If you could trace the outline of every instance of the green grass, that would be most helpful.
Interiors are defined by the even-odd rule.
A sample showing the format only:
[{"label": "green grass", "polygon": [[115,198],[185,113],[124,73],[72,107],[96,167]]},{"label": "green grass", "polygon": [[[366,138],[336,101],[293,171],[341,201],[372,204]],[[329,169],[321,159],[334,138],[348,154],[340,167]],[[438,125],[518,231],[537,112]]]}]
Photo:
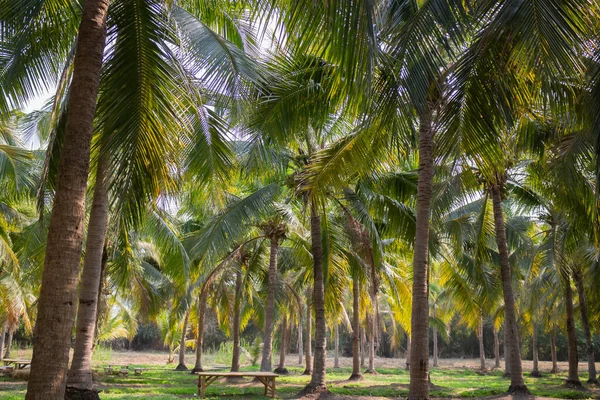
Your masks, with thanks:
[{"label": "green grass", "polygon": [[[172,371],[172,367],[142,366],[148,369],[140,376],[130,375],[126,377],[98,375],[98,384],[102,399],[147,399],[158,400],[195,398],[197,378],[188,373]],[[434,369],[431,375],[432,381],[436,386],[431,393],[432,397],[482,397],[503,394],[509,385],[509,381],[502,377],[502,371],[492,372],[482,375],[470,369]],[[346,380],[350,374],[350,368],[334,369],[328,370],[328,384],[330,391],[338,395],[353,396],[372,396],[400,398],[407,395],[409,376],[405,369],[380,369],[378,375],[366,375],[364,380],[357,382],[350,382]],[[579,391],[563,388],[561,383],[565,376],[545,374],[543,378],[537,379],[526,377],[526,383],[534,395],[548,397],[575,399],[598,398],[599,394],[598,387]],[[207,389],[207,398],[218,399],[244,398],[263,399],[263,386],[259,383],[228,384],[224,382],[216,382]],[[292,367],[290,376],[283,376],[277,379],[277,390],[279,398],[289,398],[298,393],[308,381],[309,377],[300,375],[303,369]],[[4,378],[0,378],[0,400],[23,399],[27,384]],[[257,367],[248,367],[244,370],[257,370]],[[582,381],[588,377],[582,376]]]}]

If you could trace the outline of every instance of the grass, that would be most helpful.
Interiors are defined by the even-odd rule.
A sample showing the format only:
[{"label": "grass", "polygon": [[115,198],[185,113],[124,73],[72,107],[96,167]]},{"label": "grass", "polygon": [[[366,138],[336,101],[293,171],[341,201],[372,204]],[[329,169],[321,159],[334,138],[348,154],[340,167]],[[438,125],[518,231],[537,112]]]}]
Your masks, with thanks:
[{"label": "grass", "polygon": [[[98,375],[97,383],[100,390],[102,399],[145,399],[160,400],[190,398],[196,397],[197,378],[185,372],[175,372],[171,366],[143,365],[133,364],[147,369],[142,376],[130,375],[126,377]],[[502,395],[508,387],[509,381],[502,377],[502,371],[489,372],[480,376],[474,369],[463,368],[445,369],[432,370],[431,378],[435,386],[431,393],[431,397],[469,398]],[[366,375],[364,380],[357,382],[349,382],[350,368],[328,369],[328,387],[332,393],[342,396],[351,396],[401,398],[408,394],[409,373],[404,369],[381,368],[378,375]],[[563,374],[553,375],[546,373],[543,378],[538,379],[526,377],[526,383],[533,394],[537,396],[574,399],[599,398],[598,387],[579,391],[562,387]],[[249,381],[239,384],[230,384],[219,381],[207,388],[207,398],[216,399],[246,398],[263,399],[263,385]],[[291,367],[289,376],[283,376],[277,379],[277,393],[280,398],[290,398],[299,392],[308,381],[309,377],[300,375],[303,368]],[[0,399],[4,400],[24,398],[26,386],[25,382],[17,382],[8,378],[0,378]],[[106,355],[97,357],[95,365],[101,364]],[[256,370],[259,368],[248,366],[243,370]],[[588,377],[581,375],[582,382]]]}]

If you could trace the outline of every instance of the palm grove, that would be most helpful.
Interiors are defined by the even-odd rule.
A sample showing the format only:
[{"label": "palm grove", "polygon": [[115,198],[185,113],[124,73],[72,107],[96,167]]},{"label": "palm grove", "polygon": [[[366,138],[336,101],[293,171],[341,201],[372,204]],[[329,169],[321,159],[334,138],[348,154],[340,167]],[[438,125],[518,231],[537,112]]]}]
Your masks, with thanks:
[{"label": "palm grove", "polygon": [[[555,362],[555,336],[563,331],[568,340],[568,385],[579,386],[578,356],[588,359],[589,384],[595,382],[593,335],[600,318],[598,175],[600,71],[598,61],[599,4],[594,0],[504,0],[282,1],[94,0],[1,0],[0,5],[0,205],[0,349],[21,324],[33,335],[33,354],[27,399],[59,399],[93,389],[91,359],[95,343],[134,332],[140,319],[158,321],[170,350],[185,349],[187,332],[195,338],[195,372],[202,369],[203,337],[207,308],[221,309],[216,318],[233,342],[232,371],[240,369],[240,335],[249,323],[262,329],[261,370],[272,370],[274,342],[289,343],[293,332],[311,378],[303,393],[327,390],[325,363],[328,337],[338,343],[340,325],[352,333],[353,379],[361,379],[359,349],[364,342],[369,354],[368,372],[374,372],[376,345],[385,327],[396,345],[407,336],[411,399],[429,399],[429,368],[438,361],[438,342],[454,312],[478,335],[483,356],[483,323],[492,322],[497,367],[501,340],[510,392],[528,392],[523,379],[521,340],[532,337],[535,369],[538,333],[549,333]],[[18,111],[48,90],[54,94],[43,109],[26,115]],[[577,326],[584,331],[586,353],[577,355]],[[39,141],[45,151],[27,151],[24,142]],[[285,370],[284,344],[278,370]],[[430,362],[430,333],[435,347]]]}]

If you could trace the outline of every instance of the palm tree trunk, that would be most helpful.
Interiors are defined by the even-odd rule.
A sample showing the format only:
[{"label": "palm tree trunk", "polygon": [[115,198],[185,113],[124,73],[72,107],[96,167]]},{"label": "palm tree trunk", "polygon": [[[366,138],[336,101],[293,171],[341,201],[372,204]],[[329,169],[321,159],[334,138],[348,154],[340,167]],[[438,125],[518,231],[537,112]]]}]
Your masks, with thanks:
[{"label": "palm tree trunk", "polygon": [[2,325],[2,328],[0,338],[0,361],[2,361],[4,357],[3,355],[4,353],[5,339],[7,328],[7,321],[4,321]]},{"label": "palm tree trunk", "polygon": [[577,340],[574,316],[573,295],[571,287],[570,276],[567,275],[567,277],[564,283],[565,287],[565,297],[566,315],[567,319],[566,323],[567,327],[568,351],[568,376],[565,385],[571,387],[581,387],[581,383],[578,374],[578,361]]},{"label": "palm tree trunk", "polygon": [[76,398],[75,391],[81,391],[85,392],[93,390],[93,386],[91,364],[94,344],[99,292],[102,269],[104,248],[107,229],[109,205],[108,200],[108,184],[106,175],[108,161],[106,156],[100,156],[96,173],[96,180],[89,220],[85,254],[79,294],[79,306],[77,312],[76,333],[73,357],[67,380],[67,386],[72,387],[68,397],[72,395]]},{"label": "palm tree trunk", "polygon": [[410,370],[410,360],[411,342],[411,337],[408,333],[407,335],[407,351],[405,364],[405,368],[406,370]]},{"label": "palm tree trunk", "polygon": [[558,372],[556,345],[556,343],[555,332],[554,327],[551,332],[550,337],[551,342],[550,344],[551,352],[552,364],[552,368],[551,373],[554,374]]},{"label": "palm tree trunk", "polygon": [[109,0],[86,0],[83,4],[81,24],[79,30],[67,110],[67,119],[59,166],[57,186],[50,220],[40,295],[38,299],[38,313],[35,331],[33,355],[26,399],[63,400],[68,369],[70,344],[77,305],[77,294],[86,208],[85,204],[91,142],[96,104],[106,37],[106,18]]},{"label": "palm tree trunk", "polygon": [[298,328],[297,342],[298,360],[298,364],[301,365],[303,364],[303,351],[304,353],[303,345],[303,334],[302,309],[298,309],[298,325],[297,330]]},{"label": "palm tree trunk", "polygon": [[14,329],[15,328],[11,327],[8,330],[8,339],[6,343],[6,349],[4,354],[4,358],[10,358],[11,356],[11,352],[12,344]]},{"label": "palm tree trunk", "polygon": [[504,335],[503,349],[505,361],[505,369],[504,376],[506,377],[510,377],[511,373],[510,369],[511,363],[510,365],[509,358],[510,354],[508,350],[508,344],[507,346],[508,338],[508,332],[507,323],[505,319],[504,324]]},{"label": "palm tree trunk", "polygon": [[233,340],[232,363],[231,372],[239,372],[240,368],[240,319],[242,291],[242,271],[238,270],[236,273],[236,277],[235,296],[233,314],[233,334],[232,332]]},{"label": "palm tree trunk", "polygon": [[372,374],[377,374],[374,366],[375,356],[375,317],[370,313],[367,317],[369,321],[368,325],[369,335],[368,340],[369,346],[368,350],[369,352],[369,360],[368,367],[365,373]]},{"label": "palm tree trunk", "polygon": [[313,372],[310,383],[301,391],[304,394],[321,392],[326,390],[326,384],[325,380],[326,372],[326,322],[325,318],[323,257],[321,221],[315,200],[311,200],[310,209],[311,239],[314,268],[313,274],[314,278],[313,299],[313,306],[315,310],[315,346]]},{"label": "palm tree trunk", "polygon": [[497,369],[500,368],[500,345],[499,341],[498,332],[496,328],[494,326],[493,330],[494,338],[494,347],[495,367],[493,367]]},{"label": "palm tree trunk", "polygon": [[430,214],[433,191],[432,191],[434,163],[433,153],[434,131],[431,111],[427,110],[420,115],[419,139],[419,162],[417,196],[417,205],[415,239],[413,266],[412,308],[411,325],[411,333],[412,339],[410,355],[410,377],[409,400],[429,399],[429,307],[428,303],[429,291],[429,266],[428,262],[429,254]]},{"label": "palm tree trunk", "polygon": [[186,342],[187,329],[188,325],[189,315],[189,311],[187,311],[185,315],[182,327],[182,334],[180,342],[179,351],[179,362],[175,370],[178,371],[187,371],[188,369],[185,364]]},{"label": "palm tree trunk", "polygon": [[203,343],[203,338],[205,323],[206,306],[207,300],[208,291],[206,288],[202,288],[199,299],[198,308],[198,322],[196,350],[196,360],[195,365],[191,372],[192,374],[203,371],[202,361]]},{"label": "palm tree trunk", "polygon": [[597,374],[595,366],[595,357],[588,315],[587,299],[582,275],[580,271],[578,271],[574,274],[578,293],[581,317],[586,339],[586,346],[588,362],[588,370],[589,376],[588,383],[598,384]]},{"label": "palm tree trunk", "polygon": [[352,380],[358,380],[362,379],[362,376],[360,368],[360,360],[359,356],[360,352],[360,283],[359,278],[353,276],[353,329],[352,344],[353,366],[352,374],[349,379]]},{"label": "palm tree trunk", "polygon": [[478,329],[479,348],[480,358],[480,369],[481,371],[485,371],[487,370],[485,360],[485,349],[484,344],[483,327],[484,329],[483,322],[483,315],[480,320],[480,323]]},{"label": "palm tree trunk", "polygon": [[507,361],[510,370],[511,384],[509,388],[509,393],[521,392],[528,393],[528,390],[524,382],[522,368],[519,339],[516,322],[515,309],[515,300],[512,285],[512,275],[511,271],[503,212],[502,207],[502,188],[497,184],[492,186],[493,205],[496,240],[499,254],[505,306],[505,316],[506,336],[505,349],[508,356]]},{"label": "palm tree trunk", "polygon": [[335,348],[334,361],[334,368],[338,369],[339,367],[340,369],[339,360],[339,324],[336,323],[334,329],[334,344]]},{"label": "palm tree trunk", "polygon": [[365,365],[366,341],[366,335],[365,330],[362,326],[361,329],[361,354],[361,367],[364,367]]},{"label": "palm tree trunk", "polygon": [[312,354],[311,350],[312,342],[312,323],[311,298],[311,294],[310,289],[307,293],[306,319],[307,321],[306,337],[305,356],[305,370],[302,375],[312,375]]},{"label": "palm tree trunk", "polygon": [[539,366],[538,345],[537,326],[534,322],[532,327],[533,331],[532,338],[532,349],[533,355],[532,353],[533,361],[533,369],[530,375],[533,377],[541,377],[541,374],[539,370]]},{"label": "palm tree trunk", "polygon": [[274,371],[275,373],[287,375],[288,373],[287,369],[285,368],[286,350],[288,334],[287,323],[287,316],[284,315],[281,327],[280,353],[280,358],[278,368]]},{"label": "palm tree trunk", "polygon": [[268,283],[265,316],[265,328],[263,340],[263,350],[260,370],[264,372],[270,372],[272,369],[272,349],[273,327],[275,308],[275,297],[277,273],[277,261],[279,245],[279,237],[271,237],[269,269],[268,276]]},{"label": "palm tree trunk", "polygon": [[434,368],[439,366],[438,353],[438,339],[437,328],[433,327],[433,364]]},{"label": "palm tree trunk", "polygon": [[108,310],[107,301],[107,297],[105,292],[107,271],[106,267],[108,260],[108,254],[106,244],[106,240],[104,245],[102,259],[100,275],[100,279],[98,283],[98,293],[96,318],[94,328],[94,340],[93,349],[95,348],[98,342],[99,325],[104,321],[107,315]]}]

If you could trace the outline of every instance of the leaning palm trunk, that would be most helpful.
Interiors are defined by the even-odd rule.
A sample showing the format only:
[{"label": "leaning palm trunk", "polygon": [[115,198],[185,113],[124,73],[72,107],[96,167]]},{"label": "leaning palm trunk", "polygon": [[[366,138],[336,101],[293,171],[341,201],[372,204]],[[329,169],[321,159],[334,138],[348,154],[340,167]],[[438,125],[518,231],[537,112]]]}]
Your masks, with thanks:
[{"label": "leaning palm trunk", "polygon": [[588,370],[589,376],[588,383],[598,384],[597,374],[595,366],[595,357],[588,315],[587,300],[582,275],[580,271],[579,271],[574,275],[578,293],[581,317],[583,327],[586,339],[586,346],[588,362]]},{"label": "leaning palm trunk", "polygon": [[428,304],[429,288],[428,267],[431,201],[433,194],[432,190],[434,163],[433,152],[434,130],[431,111],[427,110],[420,115],[419,139],[419,161],[415,242],[413,268],[412,310],[411,323],[411,334],[412,340],[410,352],[410,380],[409,399],[429,399],[429,309]]},{"label": "leaning palm trunk", "polygon": [[236,277],[235,296],[233,314],[233,334],[232,332],[233,340],[232,363],[231,372],[238,372],[240,368],[240,318],[242,290],[242,273],[240,269],[236,273]]},{"label": "leaning palm trunk", "polygon": [[568,376],[565,385],[571,387],[582,387],[578,374],[578,361],[577,340],[574,316],[573,293],[572,293],[570,276],[567,275],[567,277],[564,283],[565,287],[565,296],[566,316],[568,351]]},{"label": "leaning palm trunk", "polygon": [[479,348],[480,356],[480,369],[481,371],[485,371],[487,370],[485,360],[485,355],[484,338],[483,334],[484,330],[483,321],[483,315],[480,320],[480,323],[478,329]]},{"label": "leaning palm trunk", "polygon": [[269,238],[271,242],[270,251],[270,256],[268,276],[268,283],[265,316],[265,328],[263,340],[263,350],[260,370],[264,372],[272,370],[272,347],[273,327],[275,308],[275,297],[277,273],[278,244],[279,240],[277,236]]},{"label": "leaning palm trunk", "polygon": [[334,344],[335,348],[334,361],[334,368],[338,369],[339,367],[340,369],[339,360],[339,324],[336,322],[334,329]]},{"label": "leaning palm trunk", "polygon": [[313,371],[310,383],[302,390],[302,393],[318,393],[326,390],[326,384],[325,380],[326,370],[326,323],[325,319],[324,288],[323,253],[322,242],[321,221],[315,200],[311,200],[310,209],[311,240],[314,269],[313,305],[315,312],[315,345]]},{"label": "leaning palm trunk", "polygon": [[85,204],[93,123],[99,86],[106,35],[106,16],[110,0],[87,0],[83,2],[81,23],[79,29],[67,109],[67,119],[59,166],[57,186],[50,220],[40,295],[38,299],[38,313],[35,329],[35,342],[26,399],[63,400],[68,369],[70,343],[77,305],[77,294],[86,208]]},{"label": "leaning palm trunk", "polygon": [[494,326],[493,330],[494,338],[494,347],[495,367],[493,367],[497,369],[500,368],[500,345],[499,341],[498,332],[496,328]]},{"label": "leaning palm trunk", "polygon": [[203,287],[199,298],[198,311],[198,324],[196,350],[196,360],[195,365],[191,372],[192,374],[203,371],[202,360],[204,328],[205,324],[206,305],[208,292],[205,287]]},{"label": "leaning palm trunk", "polygon": [[533,329],[532,340],[532,349],[533,355],[532,353],[533,361],[533,369],[530,375],[533,377],[541,377],[541,374],[539,370],[539,366],[538,347],[537,325],[534,322],[532,329]]},{"label": "leaning palm trunk", "polygon": [[77,391],[93,391],[93,386],[91,365],[98,308],[98,302],[103,259],[104,246],[106,237],[108,217],[108,184],[106,175],[107,167],[107,160],[106,156],[101,156],[98,163],[94,193],[88,226],[88,232],[86,240],[86,249],[80,285],[79,304],[77,315],[75,343],[73,357],[67,380],[67,386],[74,388],[67,395],[77,397]]},{"label": "leaning palm trunk", "polygon": [[288,337],[287,320],[287,316],[284,316],[281,327],[280,353],[279,365],[274,372],[281,374],[287,375],[288,373],[287,369],[285,368],[286,352],[287,341]]},{"label": "leaning palm trunk", "polygon": [[177,366],[174,370],[181,371],[187,371],[188,369],[185,364],[186,342],[187,329],[188,325],[189,315],[189,311],[187,311],[185,315],[184,320],[182,326],[182,334],[180,342],[179,353],[179,361]]},{"label": "leaning palm trunk", "polygon": [[7,321],[4,321],[2,325],[2,329],[0,335],[0,361],[2,361],[4,356],[3,357],[4,351],[5,339],[7,328]]},{"label": "leaning palm trunk", "polygon": [[8,339],[6,343],[6,350],[4,354],[4,358],[10,358],[11,356],[12,341],[13,341],[14,328],[12,327],[8,329]]},{"label": "leaning palm trunk", "polygon": [[503,288],[505,308],[505,324],[506,330],[505,353],[507,358],[506,363],[510,372],[511,382],[509,389],[509,393],[523,392],[528,393],[523,377],[519,340],[516,322],[515,309],[515,300],[512,285],[512,278],[503,212],[502,207],[502,188],[498,182],[491,187],[493,202],[493,208],[496,239],[499,255]]},{"label": "leaning palm trunk", "polygon": [[312,367],[312,354],[311,350],[312,340],[312,320],[311,301],[311,297],[310,291],[307,291],[306,321],[307,320],[305,355],[305,370],[302,375],[312,375],[313,370]]},{"label": "leaning palm trunk", "polygon": [[359,277],[353,277],[353,328],[352,345],[353,367],[352,373],[349,379],[352,380],[358,380],[362,379],[362,376],[360,368],[360,355],[359,357],[360,349],[360,284]]}]

